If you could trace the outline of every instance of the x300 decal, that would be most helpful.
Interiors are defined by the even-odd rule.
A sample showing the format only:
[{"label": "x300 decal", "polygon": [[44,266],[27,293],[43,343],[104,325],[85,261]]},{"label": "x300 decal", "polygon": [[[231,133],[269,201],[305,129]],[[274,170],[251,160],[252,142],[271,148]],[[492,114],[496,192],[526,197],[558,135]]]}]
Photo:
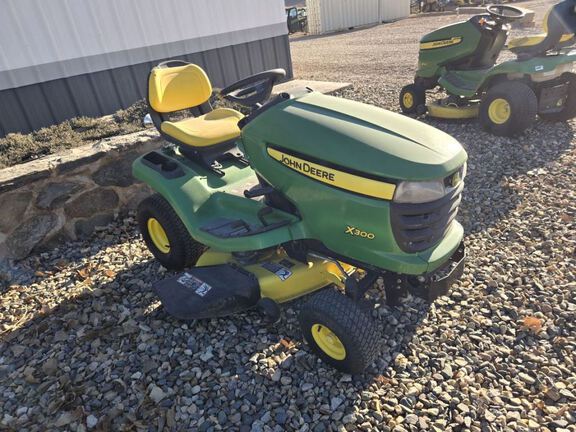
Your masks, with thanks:
[{"label": "x300 decal", "polygon": [[364,238],[371,240],[375,238],[375,234],[365,231],[359,229],[355,227],[347,225],[349,226],[346,227],[345,234],[346,234],[359,237]]}]

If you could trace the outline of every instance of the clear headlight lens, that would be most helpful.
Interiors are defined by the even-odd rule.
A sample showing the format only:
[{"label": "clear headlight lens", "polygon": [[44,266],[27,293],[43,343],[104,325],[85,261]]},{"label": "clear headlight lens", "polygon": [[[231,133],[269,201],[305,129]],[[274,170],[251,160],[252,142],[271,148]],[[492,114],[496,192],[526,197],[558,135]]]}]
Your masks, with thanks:
[{"label": "clear headlight lens", "polygon": [[430,202],[441,198],[463,181],[467,173],[467,164],[465,163],[459,170],[446,179],[442,179],[430,181],[404,181],[399,183],[394,194],[394,201],[401,203],[421,203]]},{"label": "clear headlight lens", "polygon": [[437,181],[406,181],[399,183],[396,189],[394,197],[394,202],[407,203],[422,203],[436,200],[442,198],[445,194],[445,189],[443,180],[439,180]]}]

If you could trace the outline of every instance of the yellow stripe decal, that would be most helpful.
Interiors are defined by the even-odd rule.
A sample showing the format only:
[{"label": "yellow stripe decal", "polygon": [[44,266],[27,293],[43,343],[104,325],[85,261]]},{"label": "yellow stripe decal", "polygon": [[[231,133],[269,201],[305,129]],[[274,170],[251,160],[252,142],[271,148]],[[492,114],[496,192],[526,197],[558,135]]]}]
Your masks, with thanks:
[{"label": "yellow stripe decal", "polygon": [[393,198],[396,185],[359,176],[324,166],[287,154],[272,148],[267,148],[268,154],[273,158],[289,168],[306,176],[329,185],[366,196],[388,200]]},{"label": "yellow stripe decal", "polygon": [[456,45],[462,42],[462,37],[452,37],[451,39],[447,39],[420,43],[420,48],[421,50],[425,50],[445,47],[449,46]]}]

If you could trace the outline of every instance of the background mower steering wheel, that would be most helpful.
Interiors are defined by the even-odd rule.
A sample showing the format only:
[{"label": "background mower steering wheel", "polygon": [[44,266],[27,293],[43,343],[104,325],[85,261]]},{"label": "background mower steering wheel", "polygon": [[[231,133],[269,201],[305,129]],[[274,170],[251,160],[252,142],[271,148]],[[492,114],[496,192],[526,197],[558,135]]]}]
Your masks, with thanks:
[{"label": "background mower steering wheel", "polygon": [[516,7],[505,5],[489,5],[486,9],[489,15],[498,23],[504,24],[522,19],[525,15],[525,12],[523,10]]},{"label": "background mower steering wheel", "polygon": [[248,107],[256,107],[268,99],[272,92],[274,85],[280,80],[285,77],[286,73],[284,69],[271,69],[245,78],[221,90],[220,94],[228,100]]}]

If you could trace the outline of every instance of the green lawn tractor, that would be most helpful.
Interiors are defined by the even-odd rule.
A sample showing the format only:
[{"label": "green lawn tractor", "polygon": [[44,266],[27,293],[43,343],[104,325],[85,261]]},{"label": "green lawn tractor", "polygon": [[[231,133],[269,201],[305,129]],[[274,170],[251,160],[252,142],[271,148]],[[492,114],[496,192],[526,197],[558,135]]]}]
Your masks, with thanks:
[{"label": "green lawn tractor", "polygon": [[[199,66],[171,60],[154,68],[150,73],[148,102],[152,121],[168,144],[135,160],[132,173],[157,192],[139,205],[138,221],[145,242],[157,260],[166,268],[183,272],[153,285],[167,313],[185,320],[220,317],[252,309],[261,312],[265,321],[276,321],[281,315],[279,304],[314,293],[298,314],[303,336],[322,360],[345,372],[358,373],[371,363],[380,346],[366,295],[382,277],[388,303],[395,303],[407,290],[430,301],[448,292],[448,287],[460,277],[464,263],[463,230],[456,217],[464,183],[467,154],[458,142],[448,135],[416,120],[371,106],[306,90],[296,94],[281,93],[271,97],[274,84],[285,76],[283,69],[266,71],[242,80],[219,92],[225,99],[248,108],[246,116],[231,108],[211,108],[212,87],[207,76]],[[178,120],[173,114],[184,110],[193,116]]]},{"label": "green lawn tractor", "polygon": [[[507,5],[492,5],[487,7],[487,13],[474,16],[468,20],[443,27],[428,34],[421,39],[418,70],[413,84],[405,86],[400,93],[400,106],[403,113],[410,114],[428,114],[432,117],[451,119],[473,118],[478,117],[484,129],[496,135],[511,136],[522,132],[533,124],[537,115],[547,121],[565,121],[576,116],[576,76],[573,72],[573,64],[576,59],[576,52],[569,49],[575,43],[576,19],[576,0],[566,0],[553,6],[545,18],[543,34],[509,40],[508,47],[516,58],[495,64],[506,43],[510,29],[510,23],[524,17],[523,10]],[[448,95],[443,99],[426,105],[426,92],[440,87]]]}]

